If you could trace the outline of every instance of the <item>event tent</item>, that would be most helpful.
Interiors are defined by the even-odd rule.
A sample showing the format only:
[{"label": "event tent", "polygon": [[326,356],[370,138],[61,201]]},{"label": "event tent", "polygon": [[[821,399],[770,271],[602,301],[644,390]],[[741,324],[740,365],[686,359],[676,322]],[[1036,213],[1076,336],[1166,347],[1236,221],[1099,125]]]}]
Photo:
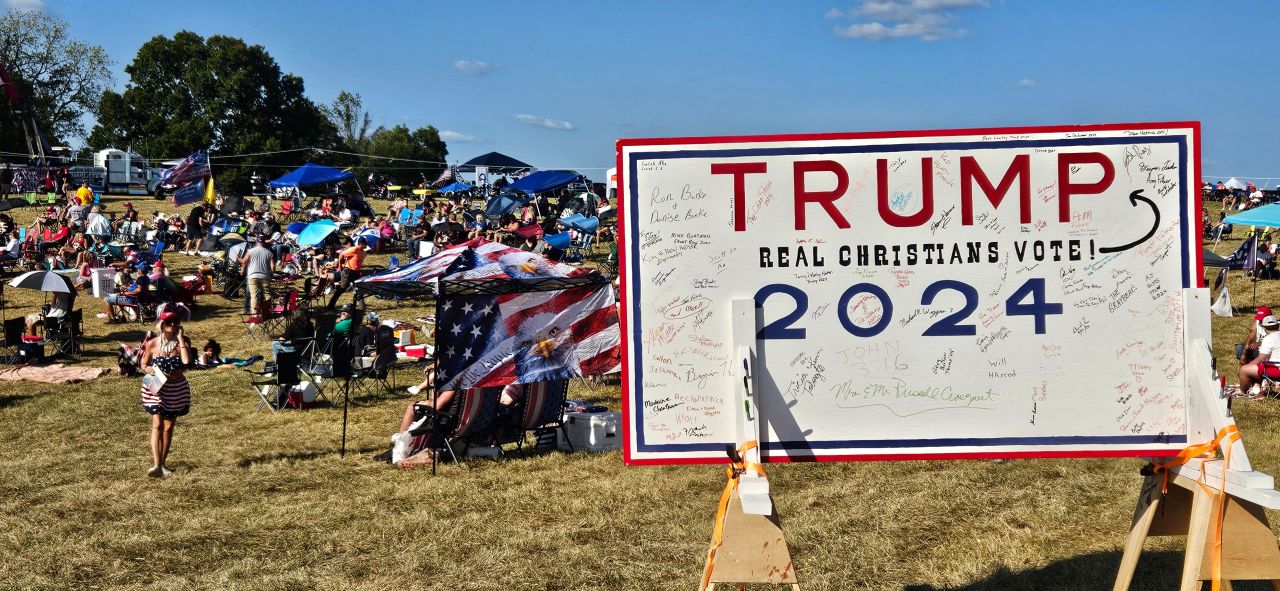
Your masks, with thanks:
[{"label": "event tent", "polygon": [[354,176],[351,172],[313,163],[307,163],[277,179],[270,181],[270,187],[292,187],[330,183],[350,179]]},{"label": "event tent", "polygon": [[1223,268],[1227,267],[1229,263],[1228,259],[1206,249],[1202,249],[1203,266],[1208,267]]},{"label": "event tent", "polygon": [[511,172],[533,168],[532,166],[509,156],[496,152],[490,152],[474,158],[460,165],[459,168],[463,170],[473,170],[478,167],[486,167],[492,172]]},{"label": "event tent", "polygon": [[508,186],[506,190],[519,191],[532,194],[559,189],[579,181],[585,177],[575,171],[558,171],[550,170],[534,172],[519,179]]},{"label": "event tent", "polygon": [[1245,226],[1280,227],[1280,204],[1271,204],[1243,211],[1226,217],[1225,222],[1229,224]]},{"label": "event tent", "polygon": [[1233,177],[1225,182],[1225,187],[1229,189],[1233,189],[1244,190],[1247,188],[1244,182],[1241,181],[1237,178]]},{"label": "event tent", "polygon": [[472,185],[458,181],[437,189],[441,193],[446,193],[468,191],[476,188]]}]

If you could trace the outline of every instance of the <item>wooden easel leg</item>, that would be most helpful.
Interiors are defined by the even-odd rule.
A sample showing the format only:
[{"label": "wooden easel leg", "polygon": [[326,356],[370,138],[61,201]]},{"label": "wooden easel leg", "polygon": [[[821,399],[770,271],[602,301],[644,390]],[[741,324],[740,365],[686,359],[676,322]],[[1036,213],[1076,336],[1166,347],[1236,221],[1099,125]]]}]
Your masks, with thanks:
[{"label": "wooden easel leg", "polygon": [[1213,496],[1197,488],[1192,490],[1193,498],[1190,513],[1190,519],[1186,542],[1186,548],[1180,588],[1181,591],[1199,591],[1201,587],[1199,575],[1209,528],[1209,522],[1213,507]]},{"label": "wooden easel leg", "polygon": [[1135,511],[1135,515],[1122,557],[1113,591],[1128,591],[1135,573],[1136,567],[1153,521],[1159,509],[1160,503],[1160,498],[1154,494],[1155,481],[1149,477],[1142,488]]}]

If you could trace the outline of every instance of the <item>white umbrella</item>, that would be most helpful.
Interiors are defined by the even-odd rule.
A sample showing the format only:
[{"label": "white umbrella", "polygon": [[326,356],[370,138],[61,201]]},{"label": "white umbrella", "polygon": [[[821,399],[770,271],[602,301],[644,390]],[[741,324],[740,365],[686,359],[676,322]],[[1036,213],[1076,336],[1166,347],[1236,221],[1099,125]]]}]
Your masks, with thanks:
[{"label": "white umbrella", "polygon": [[1225,182],[1225,187],[1229,189],[1235,189],[1242,190],[1246,189],[1246,184],[1234,177]]},{"label": "white umbrella", "polygon": [[74,289],[67,278],[59,274],[47,271],[30,271],[18,276],[9,282],[9,286],[17,288],[30,289],[46,292],[72,293]]}]

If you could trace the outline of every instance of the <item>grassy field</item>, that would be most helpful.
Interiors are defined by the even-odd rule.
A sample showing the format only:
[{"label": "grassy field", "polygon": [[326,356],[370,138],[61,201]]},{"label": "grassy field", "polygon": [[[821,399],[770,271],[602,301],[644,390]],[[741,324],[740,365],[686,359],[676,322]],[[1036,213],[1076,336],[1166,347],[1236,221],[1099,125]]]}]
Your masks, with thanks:
[{"label": "grassy field", "polygon": [[[176,477],[148,479],[147,416],[138,407],[139,381],[113,376],[69,387],[0,381],[0,589],[694,589],[700,574],[724,471],[715,467],[623,468],[619,452],[598,455],[549,452],[444,466],[435,477],[425,470],[400,470],[370,460],[385,448],[409,398],[390,395],[358,399],[351,408],[348,454],[339,458],[342,409],[322,407],[304,412],[254,413],[256,398],[240,371],[192,372],[193,412],[179,421],[170,458]],[[1140,483],[1139,460],[1110,460],[902,462],[770,466],[770,478],[803,588],[895,590],[1109,590]],[[186,331],[199,346],[210,336],[224,343],[227,355],[269,354],[267,342],[248,339],[238,321],[239,303],[207,295]],[[1237,400],[1234,407],[1256,469],[1280,474],[1280,408],[1275,401]],[[147,325],[106,325],[92,316],[101,302],[85,295],[77,301],[86,309],[88,363],[113,368],[117,342],[136,342]],[[1241,316],[1214,319],[1214,345],[1221,369],[1234,376],[1231,343],[1240,341],[1252,318],[1251,283],[1233,271],[1230,286]],[[1179,538],[1149,542],[1133,589],[1174,589],[1180,565]],[[576,384],[570,395],[620,407],[617,380],[589,391]],[[26,314],[39,305],[40,294],[7,289],[5,314]],[[370,307],[392,318],[413,318],[427,310],[370,298]],[[1280,304],[1275,282],[1258,285],[1258,304]],[[193,258],[169,253],[165,258],[178,275],[195,264]],[[145,215],[154,202],[134,199]],[[407,385],[419,377],[405,372],[398,381]],[[22,211],[18,220],[27,223],[36,211]],[[1233,242],[1217,246],[1219,254],[1234,250]]]}]

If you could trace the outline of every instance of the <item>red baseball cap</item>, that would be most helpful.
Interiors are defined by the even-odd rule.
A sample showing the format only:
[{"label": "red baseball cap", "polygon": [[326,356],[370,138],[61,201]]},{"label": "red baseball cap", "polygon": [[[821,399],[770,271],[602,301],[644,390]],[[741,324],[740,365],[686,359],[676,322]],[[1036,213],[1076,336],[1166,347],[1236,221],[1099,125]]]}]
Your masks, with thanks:
[{"label": "red baseball cap", "polygon": [[1272,315],[1272,312],[1270,308],[1265,306],[1257,307],[1257,311],[1255,315],[1255,321],[1260,321],[1267,316]]}]

